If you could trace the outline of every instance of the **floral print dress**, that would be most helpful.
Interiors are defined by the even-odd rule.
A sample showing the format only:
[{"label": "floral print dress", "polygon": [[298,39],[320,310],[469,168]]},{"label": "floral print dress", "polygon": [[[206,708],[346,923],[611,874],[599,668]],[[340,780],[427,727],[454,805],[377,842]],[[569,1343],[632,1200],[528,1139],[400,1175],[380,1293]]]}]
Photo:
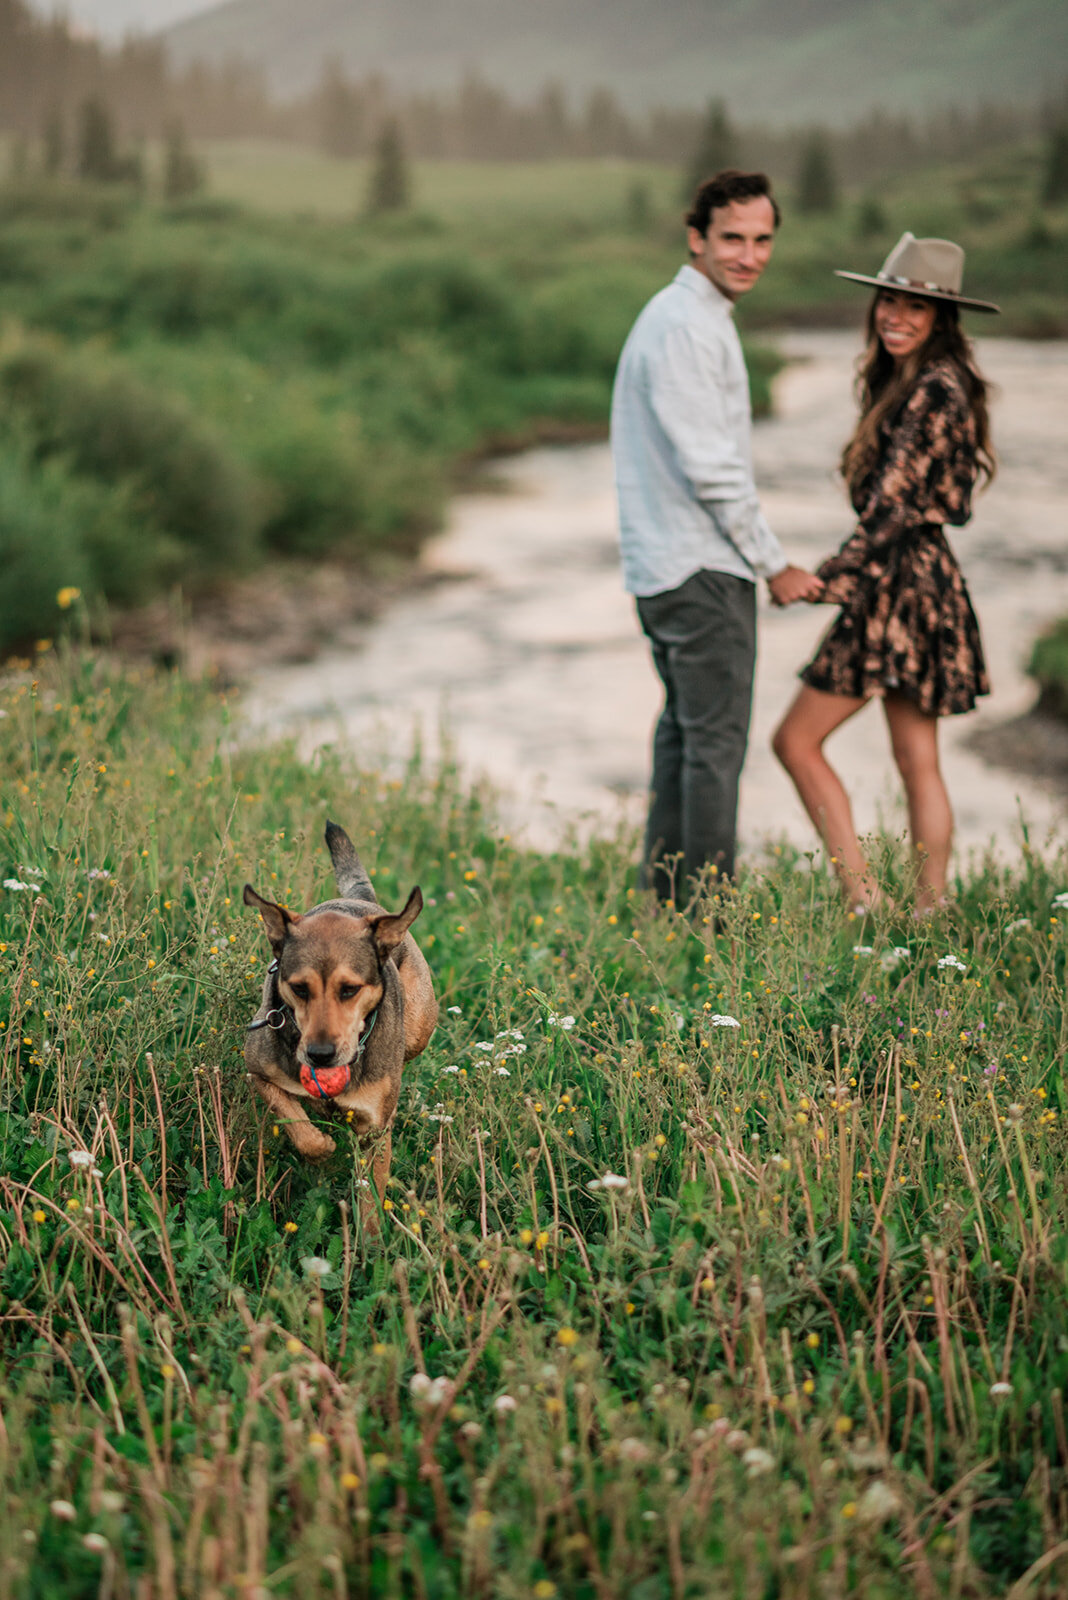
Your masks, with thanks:
[{"label": "floral print dress", "polygon": [[825,583],[822,602],[841,605],[841,613],[800,675],[805,683],[820,691],[862,699],[895,691],[911,697],[925,714],[938,716],[968,712],[989,689],[978,625],[959,566],[946,540],[942,524],[963,525],[969,518],[977,468],[975,423],[961,377],[951,360],[925,367],[905,405],[884,431],[883,445],[871,472],[856,486],[851,499],[860,524],[838,552],[816,570]]}]

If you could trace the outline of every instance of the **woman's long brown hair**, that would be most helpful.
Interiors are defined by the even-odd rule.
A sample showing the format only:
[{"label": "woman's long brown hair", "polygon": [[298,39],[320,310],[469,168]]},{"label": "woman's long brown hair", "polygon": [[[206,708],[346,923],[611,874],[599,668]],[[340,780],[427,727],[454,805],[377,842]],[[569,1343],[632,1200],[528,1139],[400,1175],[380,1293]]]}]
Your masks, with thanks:
[{"label": "woman's long brown hair", "polygon": [[936,302],[936,317],[930,335],[922,347],[897,367],[875,330],[875,309],[882,291],[877,292],[869,307],[866,326],[867,344],[858,363],[856,390],[861,411],[855,431],[843,450],[840,466],[847,486],[852,491],[874,466],[881,444],[880,431],[886,421],[894,417],[908,399],[922,370],[933,362],[948,359],[956,366],[975,422],[977,445],[977,465],[988,483],[996,472],[996,461],[990,437],[988,407],[988,384],[977,369],[972,344],[961,328],[958,307],[950,302]]}]

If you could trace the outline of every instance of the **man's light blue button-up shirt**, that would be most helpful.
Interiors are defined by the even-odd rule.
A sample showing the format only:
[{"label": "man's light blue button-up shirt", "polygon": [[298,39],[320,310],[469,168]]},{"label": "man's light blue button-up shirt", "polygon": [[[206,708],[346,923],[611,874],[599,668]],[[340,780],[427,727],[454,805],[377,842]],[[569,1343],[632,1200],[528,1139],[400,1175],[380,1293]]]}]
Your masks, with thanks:
[{"label": "man's light blue button-up shirt", "polygon": [[747,370],[732,315],[733,305],[704,274],[685,264],[673,280],[646,305],[634,325],[621,354],[613,393],[611,435],[616,479],[625,588],[638,597],[672,590],[702,568],[748,579],[773,576],[787,566],[781,547],[765,521],[757,499],[751,459],[751,410]]}]

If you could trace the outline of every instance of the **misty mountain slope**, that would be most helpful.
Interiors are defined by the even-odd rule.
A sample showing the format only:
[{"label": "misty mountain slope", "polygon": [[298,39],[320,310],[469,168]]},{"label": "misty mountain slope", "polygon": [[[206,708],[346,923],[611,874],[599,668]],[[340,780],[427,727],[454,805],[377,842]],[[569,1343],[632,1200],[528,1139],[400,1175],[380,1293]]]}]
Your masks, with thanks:
[{"label": "misty mountain slope", "polygon": [[515,96],[530,97],[552,78],[578,97],[598,85],[612,86],[630,110],[655,105],[693,106],[722,94],[740,114],[783,122],[811,118],[841,123],[872,107],[923,112],[951,104],[1034,99],[1061,88],[1068,70],[1068,6],[1045,0],[685,0],[248,0],[230,0],[163,33],[177,61],[239,55],[262,66],[275,90],[295,94],[315,84],[327,59],[336,59],[355,77],[376,70],[413,89],[451,90],[473,70]]}]

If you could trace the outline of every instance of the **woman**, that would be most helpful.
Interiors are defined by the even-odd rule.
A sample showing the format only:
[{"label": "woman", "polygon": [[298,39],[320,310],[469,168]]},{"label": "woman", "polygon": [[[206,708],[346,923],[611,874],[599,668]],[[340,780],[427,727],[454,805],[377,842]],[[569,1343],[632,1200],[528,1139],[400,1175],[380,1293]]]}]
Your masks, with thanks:
[{"label": "woman", "polygon": [[961,307],[996,313],[999,307],[962,296],[963,250],[946,240],[915,238],[906,232],[875,278],[845,271],[836,275],[877,287],[867,321],[867,344],[859,369],[860,420],[842,455],[842,472],[859,520],[856,531],[816,573],[824,582],[822,601],[841,605],[841,612],[802,674],[802,687],[774,736],[773,746],[826,846],[848,900],[859,912],[877,905],[882,896],[856,837],[848,795],[822,752],[827,737],[875,696],[882,699],[895,761],[905,785],[912,842],[917,855],[917,912],[923,914],[944,903],[953,818],[938,760],[938,718],[967,711],[989,690],[978,627],[961,572],[943,533],[943,524],[963,525],[970,516],[972,490],[980,473],[989,481],[995,468],[988,426],[987,389],[959,320]]}]

